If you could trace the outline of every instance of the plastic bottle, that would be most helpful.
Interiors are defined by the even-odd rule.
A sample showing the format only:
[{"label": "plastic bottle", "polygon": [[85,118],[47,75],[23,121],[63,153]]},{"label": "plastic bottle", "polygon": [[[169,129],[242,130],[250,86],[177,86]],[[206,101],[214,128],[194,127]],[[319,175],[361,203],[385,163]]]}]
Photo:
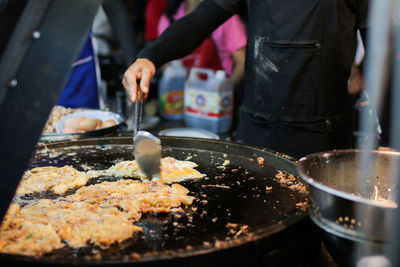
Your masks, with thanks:
[{"label": "plastic bottle", "polygon": [[219,70],[216,72],[210,69],[192,68],[189,77],[185,83],[184,100],[185,111],[184,112],[184,119],[186,126],[204,129],[217,133],[224,133],[230,130],[232,123],[233,99],[233,84],[226,76],[225,71]]},{"label": "plastic bottle", "polygon": [[187,71],[180,60],[174,60],[165,70],[160,80],[158,87],[160,111],[160,114],[163,118],[171,120],[182,120],[184,112],[184,85],[187,78]]}]

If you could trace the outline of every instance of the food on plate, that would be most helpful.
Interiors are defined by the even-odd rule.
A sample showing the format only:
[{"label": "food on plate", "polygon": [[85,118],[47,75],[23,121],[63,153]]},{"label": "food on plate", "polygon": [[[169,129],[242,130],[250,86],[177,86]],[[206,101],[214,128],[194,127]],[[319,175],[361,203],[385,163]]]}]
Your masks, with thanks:
[{"label": "food on plate", "polygon": [[104,123],[102,120],[94,118],[89,118],[82,116],[80,116],[76,118],[69,118],[65,120],[64,124],[63,133],[85,132],[109,127],[114,126],[117,124],[114,120],[109,119],[104,121]]},{"label": "food on plate", "polygon": [[52,134],[56,133],[56,125],[57,123],[63,116],[77,112],[83,110],[80,108],[75,109],[71,108],[67,108],[62,106],[57,105],[52,108],[52,109],[49,116],[43,131],[43,134]]},{"label": "food on plate", "polygon": [[[103,127],[102,124],[103,124],[102,120],[98,119],[96,119],[97,124],[96,125],[96,129],[99,129]],[[106,127],[105,125],[104,127]]]},{"label": "food on plate", "polygon": [[78,117],[78,128],[76,128],[80,131],[86,131],[95,130],[98,124],[97,119],[88,118],[82,117]]},{"label": "food on plate", "polygon": [[75,133],[76,131],[76,129],[68,126],[69,127],[64,127],[63,132],[64,133]]},{"label": "food on plate", "polygon": [[73,128],[77,128],[78,126],[78,121],[75,119],[73,118],[69,118],[65,120],[64,127],[67,128],[65,127]]},{"label": "food on plate", "polygon": [[89,177],[86,173],[78,171],[71,166],[66,166],[62,167],[40,167],[34,168],[25,172],[17,189],[16,194],[25,194],[36,193],[48,190],[53,192],[56,194],[61,194],[72,188],[78,187],[86,184],[89,178]]},{"label": "food on plate", "polygon": [[[206,176],[193,168],[199,166],[195,163],[190,161],[181,161],[176,159],[172,157],[165,157],[161,159],[161,165],[160,182],[167,183],[178,182],[190,179],[198,179]],[[120,177],[133,177],[145,180],[149,178],[143,173],[140,169],[136,161],[124,161],[116,164],[105,171],[105,174],[108,175]]]},{"label": "food on plate", "polygon": [[104,121],[102,125],[103,128],[107,127],[111,127],[116,125],[116,122],[113,120],[109,120],[111,119]]}]

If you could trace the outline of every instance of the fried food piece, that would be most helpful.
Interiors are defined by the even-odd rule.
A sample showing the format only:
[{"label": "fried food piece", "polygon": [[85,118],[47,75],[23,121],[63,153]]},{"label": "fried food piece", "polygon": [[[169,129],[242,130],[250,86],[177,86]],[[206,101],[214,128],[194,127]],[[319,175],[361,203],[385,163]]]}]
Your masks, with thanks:
[{"label": "fried food piece", "polygon": [[88,243],[94,244],[100,246],[107,246],[117,242],[121,242],[133,236],[134,233],[142,230],[141,228],[134,225],[127,219],[125,215],[116,208],[106,208],[99,205],[85,202],[73,202],[64,200],[66,199],[53,200],[44,199],[39,201],[34,205],[22,209],[22,212],[27,215],[28,220],[38,214],[42,213],[42,216],[47,218],[49,223],[57,233],[61,239],[67,241],[70,246],[75,247],[80,247],[84,246]]},{"label": "fried food piece", "polygon": [[6,253],[39,256],[57,249],[62,248],[65,244],[61,241],[66,241],[70,247],[82,247],[89,243],[101,246],[108,246],[117,242],[121,242],[132,237],[134,233],[142,231],[140,227],[134,225],[128,219],[125,214],[116,208],[108,207],[102,207],[97,204],[92,204],[85,202],[73,202],[62,199],[51,200],[47,199],[41,199],[37,203],[20,208],[16,205],[11,206],[8,213],[2,225],[0,233],[0,251]]},{"label": "fried food piece", "polygon": [[57,105],[52,108],[52,109],[49,116],[43,131],[43,134],[52,134],[56,133],[56,126],[58,122],[63,116],[76,112],[84,110],[81,108],[73,109],[75,108],[68,108],[61,106]]},{"label": "fried food piece", "polygon": [[[170,157],[166,157],[161,159],[161,177],[160,181],[163,183],[167,183],[178,182],[190,179],[197,179],[202,178],[206,175],[200,173],[193,168],[199,166],[195,163],[190,161],[179,161],[174,158]],[[106,172],[107,175],[115,176],[128,177],[133,177],[138,178],[144,180],[148,179],[144,173],[140,169],[136,161],[123,161],[109,168]]]},{"label": "fried food piece", "polygon": [[30,170],[26,172],[23,176],[16,193],[19,194],[25,194],[36,193],[44,191],[49,190],[57,194],[61,194],[72,188],[78,187],[86,184],[89,178],[86,174],[75,169],[71,166],[66,166],[62,167],[38,167]]},{"label": "fried food piece", "polygon": [[[72,247],[81,247],[90,244],[106,247],[112,244],[121,242],[132,237],[143,229],[133,224],[139,220],[143,213],[161,213],[174,211],[182,205],[190,205],[195,198],[188,195],[189,190],[178,184],[166,185],[170,181],[179,181],[192,178],[200,178],[205,176],[192,168],[198,165],[192,162],[178,161],[172,158],[163,158],[162,167],[161,182],[144,182],[129,180],[121,180],[81,187],[74,194],[56,199],[42,199],[33,204],[29,204],[21,208],[15,204],[11,204],[0,228],[0,252],[34,256],[40,256],[61,248],[67,244]],[[95,174],[87,174],[80,172],[69,166],[60,168],[54,167],[45,167],[35,168],[26,172],[17,190],[17,194],[26,194],[50,190],[57,194],[65,193],[68,189],[84,185]],[[118,176],[140,177],[141,172],[135,161],[119,163],[105,171],[96,171],[96,175],[111,174]]]},{"label": "fried food piece", "polygon": [[178,182],[190,179],[198,179],[206,176],[197,171],[198,170],[193,169],[198,166],[196,163],[189,161],[179,161],[174,158],[170,157],[166,157],[161,160],[161,182],[166,183]]},{"label": "fried food piece", "polygon": [[23,214],[19,206],[15,204],[11,204],[2,223],[0,234],[0,250],[2,253],[17,254],[29,256],[39,256],[57,249],[64,247],[64,245],[55,230],[51,225],[47,224],[46,225],[47,219],[42,217],[38,214],[28,220],[25,214]]},{"label": "fried food piece", "polygon": [[126,214],[128,219],[132,221],[136,221],[140,219],[141,215],[148,212],[158,213],[165,212],[169,212],[174,208],[180,207],[182,204],[189,205],[193,202],[194,197],[186,195],[190,192],[186,188],[178,184],[169,185],[153,182],[143,183],[138,181],[128,180],[119,180],[115,182],[104,182],[100,184],[93,185],[80,188],[75,194],[65,197],[71,201],[76,201],[100,204],[103,207],[114,207],[120,209]]}]

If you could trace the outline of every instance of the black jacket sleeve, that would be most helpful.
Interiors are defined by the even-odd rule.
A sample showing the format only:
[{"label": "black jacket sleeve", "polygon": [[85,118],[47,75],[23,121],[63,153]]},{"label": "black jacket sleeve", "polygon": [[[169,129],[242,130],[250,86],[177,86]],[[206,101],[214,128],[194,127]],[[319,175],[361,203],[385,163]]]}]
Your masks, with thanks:
[{"label": "black jacket sleeve", "polygon": [[167,28],[158,39],[139,53],[137,58],[146,58],[153,62],[157,68],[158,67],[174,59],[181,58],[189,54],[201,44],[205,38],[211,35],[214,30],[233,15],[232,10],[229,10],[212,0],[205,0],[190,14],[176,21]]}]

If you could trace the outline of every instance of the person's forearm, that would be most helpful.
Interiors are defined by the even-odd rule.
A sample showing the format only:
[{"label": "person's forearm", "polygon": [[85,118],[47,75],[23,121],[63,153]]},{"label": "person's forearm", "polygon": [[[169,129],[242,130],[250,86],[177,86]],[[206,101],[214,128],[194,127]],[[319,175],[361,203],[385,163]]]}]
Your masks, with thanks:
[{"label": "person's forearm", "polygon": [[234,64],[233,69],[231,74],[230,79],[235,87],[239,84],[241,83],[244,78],[245,68],[245,48],[243,48],[238,50],[233,53],[234,60]]},{"label": "person's forearm", "polygon": [[146,58],[153,62],[157,68],[171,60],[181,58],[187,55],[200,45],[205,38],[211,35],[214,30],[225,21],[233,14],[225,10],[211,0],[207,0],[202,2],[195,11],[172,24],[163,33],[157,40],[138,54],[138,58]]}]

